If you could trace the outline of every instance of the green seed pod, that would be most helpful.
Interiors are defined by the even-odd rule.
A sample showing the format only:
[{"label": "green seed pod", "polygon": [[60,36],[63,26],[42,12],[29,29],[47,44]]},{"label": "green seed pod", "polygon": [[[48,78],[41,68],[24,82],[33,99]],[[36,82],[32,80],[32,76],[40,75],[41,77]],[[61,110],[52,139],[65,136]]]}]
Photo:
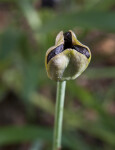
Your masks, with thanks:
[{"label": "green seed pod", "polygon": [[47,50],[45,58],[45,64],[47,73],[49,78],[53,80],[60,81],[67,80],[71,80],[77,78],[87,67],[91,59],[91,53],[89,48],[78,41],[75,34],[70,30],[64,34],[62,30],[58,35],[57,34],[55,45]]}]

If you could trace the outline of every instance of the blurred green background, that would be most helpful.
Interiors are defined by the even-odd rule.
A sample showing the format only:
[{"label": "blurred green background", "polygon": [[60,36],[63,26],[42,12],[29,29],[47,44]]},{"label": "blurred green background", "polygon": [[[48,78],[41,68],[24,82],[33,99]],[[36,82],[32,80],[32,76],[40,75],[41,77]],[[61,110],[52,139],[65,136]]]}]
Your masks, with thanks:
[{"label": "blurred green background", "polygon": [[56,35],[60,30],[67,31],[70,29],[74,31],[80,41],[90,47],[92,54],[92,60],[87,70],[77,79],[73,81],[68,81],[67,84],[64,113],[62,150],[115,150],[115,33],[115,0],[0,0],[0,82],[0,150],[51,150],[52,143],[54,116],[56,89],[56,82],[48,79],[45,69],[44,61],[46,50],[50,47],[54,45]]}]

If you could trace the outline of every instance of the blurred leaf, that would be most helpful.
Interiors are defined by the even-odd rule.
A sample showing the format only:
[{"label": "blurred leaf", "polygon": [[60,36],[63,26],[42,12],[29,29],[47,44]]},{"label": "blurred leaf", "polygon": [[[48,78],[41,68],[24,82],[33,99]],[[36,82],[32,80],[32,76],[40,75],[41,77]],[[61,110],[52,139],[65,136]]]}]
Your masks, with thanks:
[{"label": "blurred leaf", "polygon": [[106,103],[110,103],[111,100],[112,102],[115,98],[115,81],[113,82],[111,82],[113,83],[109,86],[107,91],[104,96],[104,100]]},{"label": "blurred leaf", "polygon": [[15,90],[15,92],[19,92],[22,87],[22,85],[21,80],[22,82],[21,76],[21,72],[15,68],[16,69],[8,69],[5,71],[4,72],[2,78],[4,85],[8,87],[13,90]]},{"label": "blurred leaf", "polygon": [[18,42],[20,34],[21,33],[17,32],[14,28],[13,30],[11,29],[7,29],[6,31],[1,34],[0,39],[0,51],[1,49],[0,54],[0,58],[1,60],[9,57],[10,55],[11,57],[12,52],[15,52],[17,47]]},{"label": "blurred leaf", "polygon": [[32,4],[31,4],[29,0],[22,0],[18,1],[18,4],[24,14],[24,15],[26,18],[31,28],[34,32],[34,36],[37,41],[38,41],[38,36],[39,38],[38,32],[37,32],[39,28],[40,28],[42,23],[40,17],[38,12],[37,14],[37,12],[34,8]]},{"label": "blurred leaf", "polygon": [[114,7],[115,1],[113,0],[86,0],[85,3],[86,7],[85,5],[85,9],[90,10],[99,10],[97,11],[102,10],[100,11],[105,10],[109,10],[113,5]]},{"label": "blurred leaf", "polygon": [[39,79],[38,77],[39,73],[38,64],[36,61],[36,60],[31,59],[30,61],[26,62],[23,63],[23,77],[22,86],[23,84],[22,92],[22,96],[26,98],[28,98],[29,94],[33,92],[36,88],[38,84]]},{"label": "blurred leaf", "polygon": [[112,8],[115,4],[115,1],[113,0],[100,0],[100,3],[99,1],[98,5],[95,6],[91,9],[95,9],[96,7],[96,10],[102,10],[100,11],[104,10],[108,10]]},{"label": "blurred leaf", "polygon": [[111,78],[115,79],[115,67],[104,67],[100,68],[89,68],[85,73],[85,74],[88,78],[89,79],[98,79]]},{"label": "blurred leaf", "polygon": [[74,13],[70,12],[67,14],[59,15],[53,19],[48,22],[44,25],[43,24],[42,28],[38,31],[46,33],[49,32],[56,30],[57,31],[66,29],[66,30],[74,28],[78,26],[78,27],[82,27],[88,29],[95,29],[95,28],[108,31],[115,32],[115,21],[112,19],[115,18],[115,12],[99,12],[87,11],[89,12],[84,12]]},{"label": "blurred leaf", "polygon": [[[0,127],[0,145],[13,144],[18,143],[27,142],[31,141],[30,142],[34,141],[38,139],[44,141],[52,142],[53,137],[52,136],[52,130],[47,128],[40,127],[34,126],[27,126],[19,127],[13,126],[9,126],[7,127]],[[76,147],[80,148],[78,149],[81,150],[91,150],[87,144],[81,139],[81,140],[80,144],[78,141],[76,144],[77,139],[79,141],[79,135],[78,137],[76,136],[77,137],[70,135],[67,135],[63,136],[63,142],[64,146],[68,146],[69,147],[73,150],[76,150]],[[84,147],[82,145],[83,143]],[[86,146],[86,149],[85,148]]]},{"label": "blurred leaf", "polygon": [[18,3],[24,14],[28,21],[28,22],[32,29],[36,31],[37,29],[38,31],[38,29],[41,25],[41,20],[38,14],[35,10],[33,6],[32,5],[29,0],[22,0],[18,1]]},{"label": "blurred leaf", "polygon": [[64,136],[63,141],[67,146],[74,150],[92,150],[91,145],[89,147],[88,145],[84,140],[79,134],[76,134],[76,136],[73,134],[74,135],[70,134],[64,134],[67,136]]},{"label": "blurred leaf", "polygon": [[32,145],[30,149],[28,150],[42,150],[43,148],[44,142],[40,140],[36,140]]},{"label": "blurred leaf", "polygon": [[29,141],[33,141],[37,139],[41,139],[51,141],[52,139],[52,133],[50,129],[46,128],[39,127],[33,126],[27,126],[21,127],[12,126],[8,127],[0,127],[0,145],[15,143],[19,143]]},{"label": "blurred leaf", "polygon": [[103,141],[108,143],[111,144],[115,149],[115,132],[110,131],[110,129],[106,128],[102,125],[102,127],[100,123],[94,123],[93,125],[89,124],[90,125],[87,124],[88,125],[83,127],[87,129],[88,129],[89,125],[90,127],[90,129],[88,131],[90,134],[94,136],[94,135]]},{"label": "blurred leaf", "polygon": [[29,98],[32,103],[36,105],[34,106],[37,106],[49,113],[53,115],[54,115],[54,112],[55,106],[52,102],[52,101],[45,97],[37,93],[32,93]]},{"label": "blurred leaf", "polygon": [[106,122],[107,120],[106,124],[110,124],[109,123],[114,127],[115,123],[114,120],[111,120],[112,118],[105,110],[102,105],[101,106],[100,100],[93,96],[93,94],[91,94],[88,90],[81,87],[77,85],[73,82],[70,81],[67,85],[67,89],[70,93],[71,92],[72,95],[79,99],[82,103],[82,105],[87,106],[85,107],[90,108],[96,110],[102,117]]},{"label": "blurred leaf", "polygon": [[73,82],[69,81],[67,85],[67,89],[71,94],[79,99],[83,102],[83,104],[89,107],[97,108],[98,109],[97,101],[95,101],[95,96],[94,98],[90,92],[87,91],[89,90],[84,89],[81,87],[77,85]]}]

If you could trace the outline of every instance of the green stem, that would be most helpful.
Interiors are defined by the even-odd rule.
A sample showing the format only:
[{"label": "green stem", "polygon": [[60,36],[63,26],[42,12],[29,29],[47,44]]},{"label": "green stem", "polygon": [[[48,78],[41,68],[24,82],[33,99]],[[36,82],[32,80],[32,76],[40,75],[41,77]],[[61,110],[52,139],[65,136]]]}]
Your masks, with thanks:
[{"label": "green stem", "polygon": [[66,85],[66,81],[60,81],[62,82],[57,82],[57,88],[56,103],[55,117],[54,132],[53,146],[53,150],[60,150],[61,148],[61,143],[62,129],[63,113],[64,104],[65,90]]}]

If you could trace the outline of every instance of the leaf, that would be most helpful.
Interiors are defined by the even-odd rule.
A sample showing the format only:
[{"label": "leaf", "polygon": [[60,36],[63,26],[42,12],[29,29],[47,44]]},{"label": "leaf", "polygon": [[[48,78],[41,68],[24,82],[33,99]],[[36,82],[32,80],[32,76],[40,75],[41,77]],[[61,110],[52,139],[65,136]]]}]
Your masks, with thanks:
[{"label": "leaf", "polygon": [[100,11],[104,10],[108,10],[113,7],[111,6],[114,6],[115,2],[114,0],[87,0],[85,3],[85,9],[88,10],[95,10],[99,11],[100,9]]},{"label": "leaf", "polygon": [[47,98],[39,94],[34,92],[35,93],[32,93],[29,97],[30,101],[36,106],[37,106],[47,112],[53,115],[54,115],[54,109],[55,107],[53,103],[51,102],[53,101],[51,101]]},{"label": "leaf", "polygon": [[20,35],[21,34],[14,29],[7,29],[6,31],[1,34],[0,39],[0,59],[2,60],[9,57],[12,53],[16,51],[17,46]]},{"label": "leaf", "polygon": [[44,145],[44,142],[40,140],[36,140],[32,145],[30,149],[28,150],[42,150]]},{"label": "leaf", "polygon": [[[10,126],[4,127],[0,127],[0,145],[13,144],[18,143],[27,142],[31,141],[30,142],[38,140],[38,139],[44,141],[51,142],[53,138],[52,134],[52,130],[49,128],[33,126],[26,125],[28,126],[19,127],[17,126]],[[66,133],[63,137],[63,142],[64,146],[68,146],[72,150],[76,150],[76,147],[79,147],[79,150],[87,150],[91,150],[89,146],[79,137],[79,135],[77,136],[72,136],[72,134],[66,135]],[[79,141],[81,142],[76,142],[76,140]],[[84,145],[84,149],[83,147],[82,145]],[[80,138],[80,140],[78,139]],[[86,146],[86,149],[85,148]]]},{"label": "leaf", "polygon": [[85,74],[88,78],[89,79],[100,79],[109,78],[113,78],[114,80],[115,76],[115,67],[106,67],[102,68],[89,68],[85,73]]},{"label": "leaf", "polygon": [[38,14],[30,2],[31,1],[25,0],[21,0],[19,1],[18,2],[19,6],[23,12],[25,16],[26,17],[28,22],[30,26],[34,31],[38,30],[38,29],[41,25],[41,20]]},{"label": "leaf", "polygon": [[39,127],[33,126],[26,126],[20,127],[14,126],[10,126],[8,127],[0,127],[0,145],[15,143],[27,142],[28,141],[33,141],[37,139],[42,139],[50,141],[52,140],[52,133],[50,129],[46,128]]},{"label": "leaf", "polygon": [[41,19],[39,15],[39,13],[37,13],[37,12],[33,6],[30,2],[31,1],[25,0],[21,0],[17,2],[19,7],[20,7],[24,15],[27,20],[29,25],[33,31],[33,35],[37,42],[38,42],[39,35],[38,34],[38,30],[41,26],[42,24]]},{"label": "leaf", "polygon": [[80,13],[74,12],[75,13],[71,12],[67,13],[68,14],[59,15],[53,19],[48,22],[44,25],[42,27],[39,31],[40,32],[46,33],[49,32],[56,31],[67,29],[65,30],[71,29],[77,27],[82,27],[88,29],[95,29],[95,28],[112,32],[115,32],[115,20],[112,18],[115,18],[115,12],[101,12],[85,11],[87,12],[83,11],[85,12],[78,12]]},{"label": "leaf", "polygon": [[[113,0],[100,0],[100,3],[99,1],[98,5],[95,6],[96,8],[96,10],[102,10],[100,11],[104,10],[108,10],[112,8],[112,6],[114,6],[115,5],[115,1]],[[94,7],[91,9],[95,9]]]}]

